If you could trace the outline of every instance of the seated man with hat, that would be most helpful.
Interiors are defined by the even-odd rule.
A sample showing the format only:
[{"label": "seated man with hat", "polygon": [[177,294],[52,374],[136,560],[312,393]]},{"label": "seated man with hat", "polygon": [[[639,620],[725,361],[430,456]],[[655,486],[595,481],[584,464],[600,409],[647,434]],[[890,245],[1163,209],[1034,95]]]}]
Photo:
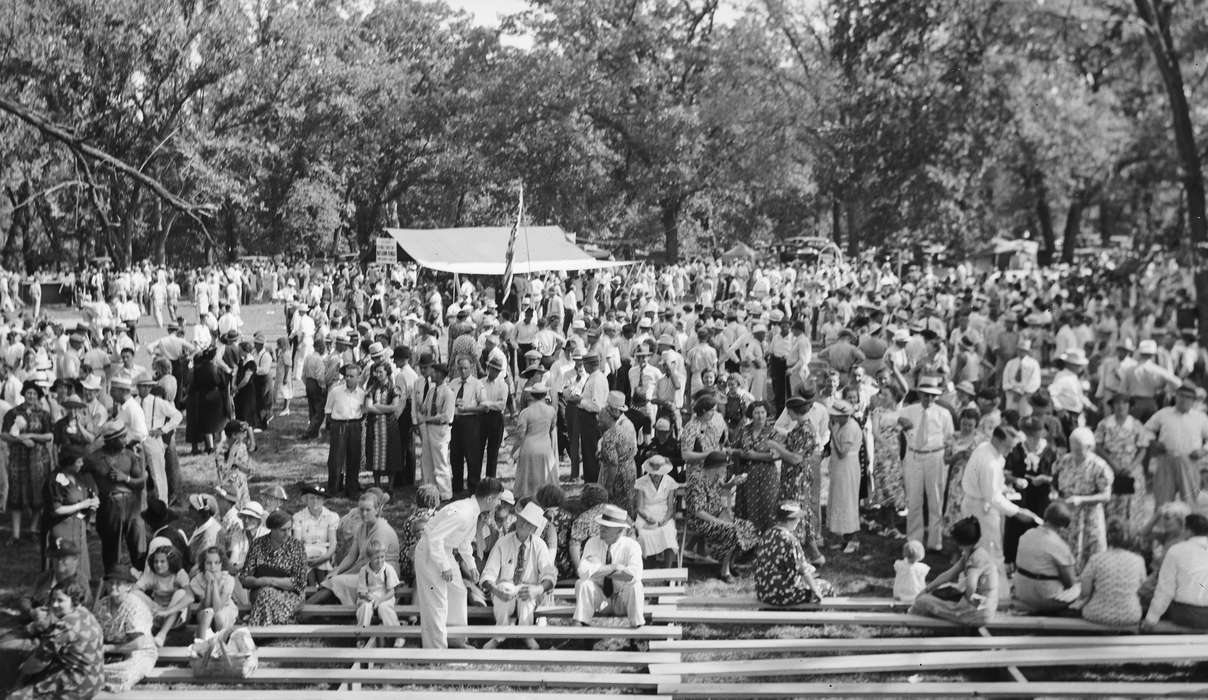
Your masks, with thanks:
[{"label": "seated man with hat", "polygon": [[[514,618],[519,625],[533,625],[536,608],[545,594],[552,590],[556,583],[557,571],[554,556],[543,539],[536,534],[545,528],[547,520],[541,507],[531,500],[517,515],[514,530],[500,538],[491,550],[483,568],[480,583],[484,593],[490,595],[497,625],[509,625]],[[484,645],[484,649],[496,648],[504,639],[495,637]],[[527,647],[534,650],[539,648],[536,640],[529,638],[524,640]]]},{"label": "seated man with hat", "polygon": [[589,538],[583,547],[578,570],[579,579],[576,584],[576,610],[573,619],[581,625],[589,625],[594,615],[600,612],[627,617],[631,627],[641,627],[644,623],[644,596],[642,580],[643,562],[641,547],[637,541],[625,534],[630,527],[627,514],[622,508],[611,504],[605,506],[595,522],[600,526],[600,534]]}]

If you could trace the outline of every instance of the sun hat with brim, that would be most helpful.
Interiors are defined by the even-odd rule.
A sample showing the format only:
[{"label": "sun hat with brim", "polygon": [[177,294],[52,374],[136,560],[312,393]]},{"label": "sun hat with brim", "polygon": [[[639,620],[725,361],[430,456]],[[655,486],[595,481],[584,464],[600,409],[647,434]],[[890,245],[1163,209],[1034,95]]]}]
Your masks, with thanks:
[{"label": "sun hat with brim", "polygon": [[707,454],[703,462],[703,468],[707,469],[723,467],[729,463],[729,460],[725,452],[718,450]]},{"label": "sun hat with brim", "polygon": [[81,387],[86,390],[95,391],[101,391],[102,385],[100,378],[96,375],[92,375],[81,381]]},{"label": "sun hat with brim", "polygon": [[328,496],[326,488],[318,484],[302,484],[299,491],[304,495],[314,495],[323,498],[327,498]]},{"label": "sun hat with brim", "polygon": [[239,511],[240,517],[249,517],[263,521],[263,520],[267,514],[262,505],[255,501],[248,501]]},{"label": "sun hat with brim", "polygon": [[934,396],[938,396],[943,393],[942,389],[938,384],[931,382],[922,382],[915,388],[919,393]]},{"label": "sun hat with brim", "polygon": [[239,331],[233,329],[226,332],[223,336],[223,340],[229,344],[239,340],[240,335]]},{"label": "sun hat with brim", "polygon": [[376,359],[385,355],[386,350],[383,344],[379,342],[370,343],[368,350],[370,356]]},{"label": "sun hat with brim", "polygon": [[491,357],[486,364],[489,369],[493,369],[501,371],[504,369],[504,363],[497,357]]},{"label": "sun hat with brim", "polygon": [[1089,362],[1083,350],[1076,348],[1071,348],[1062,353],[1059,359],[1068,364],[1079,366],[1086,366]]},{"label": "sun hat with brim", "polygon": [[123,423],[117,422],[112,422],[105,426],[102,433],[103,440],[107,442],[118,441],[125,439],[127,435],[127,428]]},{"label": "sun hat with brim", "polygon": [[542,530],[547,522],[543,509],[535,501],[529,501],[521,511],[516,513],[516,517],[525,521],[534,526],[539,533]]},{"label": "sun hat with brim", "polygon": [[968,380],[963,380],[958,382],[955,387],[956,391],[972,396],[976,395],[976,390],[972,382]]},{"label": "sun hat with brim", "polygon": [[602,510],[595,520],[597,524],[603,527],[625,528],[629,527],[628,516],[624,510],[617,506],[608,503]]},{"label": "sun hat with brim", "polygon": [[1137,353],[1140,355],[1156,355],[1157,351],[1157,345],[1155,340],[1148,339],[1140,341],[1137,347]]},{"label": "sun hat with brim", "polygon": [[540,361],[543,357],[542,353],[538,350],[534,349],[526,352],[524,355],[525,360],[531,362]]},{"label": "sun hat with brim", "polygon": [[657,455],[646,460],[642,465],[643,472],[652,475],[663,476],[669,473],[672,469],[672,464],[667,458]]},{"label": "sun hat with brim", "polygon": [[111,389],[120,389],[131,390],[133,387],[131,380],[123,376],[116,376],[111,379],[110,384]]},{"label": "sun hat with brim", "polygon": [[139,374],[133,384],[140,385],[156,384],[156,381],[150,372],[144,371]]},{"label": "sun hat with brim", "polygon": [[840,399],[835,399],[829,409],[829,414],[834,417],[847,417],[851,416],[853,411],[852,407],[847,401]]},{"label": "sun hat with brim", "polygon": [[67,397],[62,403],[63,406],[67,408],[82,408],[87,406],[87,404],[80,396],[73,394]]}]

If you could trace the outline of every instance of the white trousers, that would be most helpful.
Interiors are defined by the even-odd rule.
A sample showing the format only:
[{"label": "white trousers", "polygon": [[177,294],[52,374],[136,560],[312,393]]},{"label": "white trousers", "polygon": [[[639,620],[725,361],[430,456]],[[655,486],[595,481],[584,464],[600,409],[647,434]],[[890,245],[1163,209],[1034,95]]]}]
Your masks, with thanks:
[{"label": "white trousers", "polygon": [[168,488],[165,463],[165,448],[162,437],[149,437],[142,442],[143,451],[148,471],[154,483],[155,497],[164,502],[168,503]]},{"label": "white trousers", "polygon": [[[463,626],[467,624],[467,590],[462,579],[460,570],[454,564],[455,574],[452,582],[447,582],[442,578],[440,566],[428,553],[428,543],[422,536],[416,548],[415,566],[416,582],[415,596],[420,615],[422,644],[424,648],[448,649],[447,626]],[[449,561],[454,561],[452,552],[446,552]]]},{"label": "white trousers", "polygon": [[422,483],[437,485],[442,500],[452,499],[452,472],[449,453],[451,434],[451,427],[426,424],[420,425],[421,446],[421,459]]},{"label": "white trousers", "polygon": [[492,596],[492,605],[496,624],[501,626],[514,624],[523,625],[533,625],[538,601],[533,599],[523,600],[516,598],[506,601],[502,600],[496,596]]},{"label": "white trousers", "polygon": [[[904,487],[908,510],[907,519],[907,538],[923,542],[928,548],[937,549],[942,547],[943,523],[943,498],[947,472],[943,450],[920,454],[909,448],[902,464]],[[927,522],[924,528],[924,504],[926,500]]]},{"label": "white trousers", "polygon": [[588,625],[597,613],[627,617],[630,627],[641,627],[644,623],[644,593],[642,581],[638,580],[623,583],[615,582],[612,598],[606,597],[600,583],[592,579],[581,579],[576,582],[576,608],[574,620]]},{"label": "white trousers", "polygon": [[371,625],[374,611],[377,611],[383,626],[399,626],[399,620],[395,610],[393,596],[389,599],[378,601],[362,601],[358,603],[356,616],[358,626],[367,627]]}]

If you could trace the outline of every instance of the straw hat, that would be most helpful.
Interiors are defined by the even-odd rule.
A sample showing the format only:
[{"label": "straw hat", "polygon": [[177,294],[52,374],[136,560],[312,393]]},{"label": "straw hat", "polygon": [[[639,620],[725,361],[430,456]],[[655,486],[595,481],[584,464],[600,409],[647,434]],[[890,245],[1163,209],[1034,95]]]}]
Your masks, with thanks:
[{"label": "straw hat", "polygon": [[601,514],[596,518],[595,522],[604,527],[625,528],[629,527],[628,517],[626,512],[619,507],[611,504],[606,504],[602,510]]}]

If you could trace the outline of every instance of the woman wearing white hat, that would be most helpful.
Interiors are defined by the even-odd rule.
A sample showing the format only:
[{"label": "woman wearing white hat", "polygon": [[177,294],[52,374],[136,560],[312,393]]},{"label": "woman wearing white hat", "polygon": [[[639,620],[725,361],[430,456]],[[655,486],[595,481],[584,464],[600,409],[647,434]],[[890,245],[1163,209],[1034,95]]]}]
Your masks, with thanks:
[{"label": "woman wearing white hat", "polygon": [[597,420],[602,432],[598,443],[599,483],[608,489],[610,502],[628,508],[632,504],[634,480],[636,476],[635,459],[637,452],[636,433],[633,424],[625,414],[626,408],[624,395],[617,390],[608,393],[605,406],[600,410]]},{"label": "woman wearing white hat", "polygon": [[665,567],[673,567],[675,562],[675,554],[678,550],[676,528],[673,505],[675,492],[680,486],[669,474],[673,466],[670,460],[665,457],[656,455],[649,458],[641,465],[644,473],[634,484],[634,506],[637,538],[647,558],[663,554]]}]

